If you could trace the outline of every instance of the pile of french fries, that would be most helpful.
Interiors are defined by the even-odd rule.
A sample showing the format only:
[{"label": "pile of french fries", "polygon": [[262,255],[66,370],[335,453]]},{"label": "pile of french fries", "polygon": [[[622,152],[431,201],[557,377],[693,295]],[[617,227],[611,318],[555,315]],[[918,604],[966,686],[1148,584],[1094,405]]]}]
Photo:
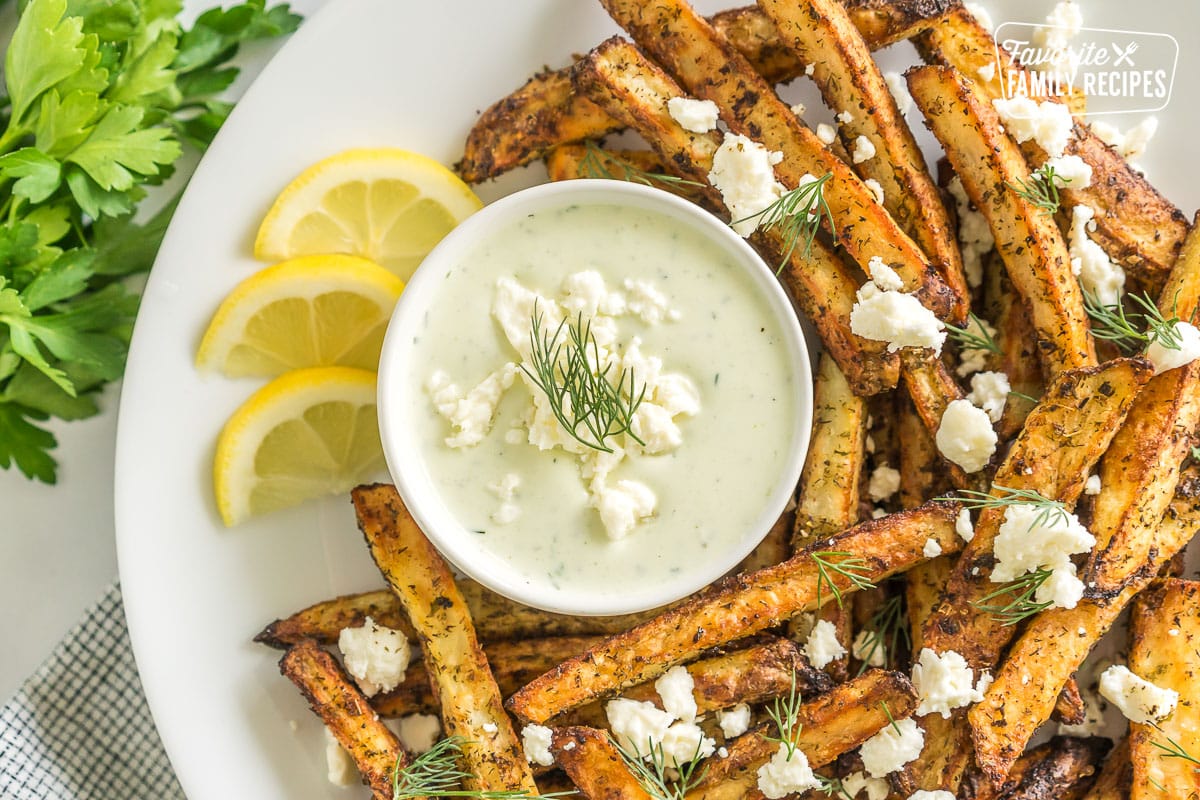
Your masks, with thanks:
[{"label": "pile of french fries", "polygon": [[[596,177],[596,163],[685,179],[663,185],[731,221],[708,177],[722,134],[687,132],[667,111],[672,97],[715,101],[725,127],[784,154],[775,175],[790,190],[806,175],[825,175],[830,221],[806,251],[766,228],[750,238],[769,263],[786,262],[780,277],[822,340],[811,445],[795,504],[737,573],[668,609],[621,617],[566,617],[524,608],[450,572],[389,486],[362,486],[352,495],[359,523],[389,589],[325,601],[270,625],[258,640],[288,650],[280,665],[357,765],[376,798],[392,798],[394,773],[413,759],[379,718],[436,711],[447,736],[461,736],[465,791],[535,794],[567,787],[593,799],[654,797],[622,757],[607,730],[601,701],[617,695],[662,704],[652,682],[675,665],[686,665],[703,715],[744,703],[758,707],[798,688],[804,698],[789,735],[817,771],[834,778],[862,768],[855,748],[918,705],[908,669],[919,650],[954,651],[995,678],[980,702],[950,714],[917,717],[925,735],[922,755],[889,778],[892,798],[940,789],[960,798],[1190,798],[1200,792],[1200,585],[1182,578],[1182,552],[1200,527],[1200,467],[1193,452],[1200,418],[1200,361],[1156,375],[1146,358],[1122,357],[1094,335],[1063,235],[1070,213],[1046,214],[1018,190],[1048,158],[1033,141],[1017,144],[992,109],[1006,71],[1022,69],[969,12],[951,0],[768,0],[703,19],[683,0],[600,0],[630,38],[612,37],[562,70],[542,72],[482,114],[470,135],[458,171],[474,183],[542,158],[553,180]],[[988,354],[986,369],[1005,372],[1022,396],[1010,396],[996,428],[1002,444],[988,468],[971,476],[941,458],[933,439],[948,403],[963,398],[952,351],[888,350],[851,332],[850,312],[875,256],[893,267],[909,290],[947,323],[962,326],[971,310],[994,325],[1000,352]],[[1068,150],[1094,170],[1090,186],[1062,189],[1064,210],[1083,203],[1097,210],[1093,239],[1128,273],[1127,290],[1149,293],[1165,315],[1194,320],[1200,303],[1200,236],[1182,215],[1077,116]],[[1003,508],[981,508],[969,543],[959,533],[960,490],[997,494],[996,487],[1039,494],[1078,513],[1098,543],[1078,566],[1088,588],[1076,607],[1042,609],[1011,625],[985,609]],[[1128,664],[1136,673],[1181,695],[1176,711],[1156,725],[1134,724],[1115,748],[1105,738],[1058,736],[1029,747],[1044,722],[1082,722],[1088,678],[1079,668],[1126,608],[1132,608]],[[397,689],[368,700],[324,647],[369,617],[418,641],[421,653]],[[687,800],[760,796],[754,776],[776,748],[762,724],[722,744]],[[936,181],[870,52],[909,39],[926,63],[906,72],[908,90],[947,157]],[[943,187],[953,174],[986,220],[996,242],[979,287],[969,285]],[[831,110],[848,112],[833,144],[823,143],[778,95],[775,86],[802,75],[811,76]],[[816,618],[829,620],[850,654],[814,670],[799,647]],[[531,769],[521,748],[521,724],[551,725],[555,767]],[[898,467],[900,493],[872,508],[865,495],[872,464]],[[647,149],[605,150],[603,137],[628,128],[641,136]],[[825,569],[819,556],[834,552],[861,565],[851,574]],[[852,643],[865,632],[883,649],[879,668]],[[855,164],[846,155],[865,136],[878,156]],[[1092,473],[1100,474],[1100,493],[1080,498]],[[1075,95],[1062,100],[1077,114],[1087,99]],[[882,630],[884,609],[895,612],[887,638]]]}]

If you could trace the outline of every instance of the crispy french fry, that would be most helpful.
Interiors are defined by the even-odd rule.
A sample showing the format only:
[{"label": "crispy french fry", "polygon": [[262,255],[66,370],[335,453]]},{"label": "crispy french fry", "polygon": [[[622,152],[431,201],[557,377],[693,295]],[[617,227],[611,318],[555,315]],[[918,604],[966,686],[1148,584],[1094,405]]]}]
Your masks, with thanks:
[{"label": "crispy french fry", "polygon": [[1133,774],[1131,800],[1158,800],[1163,797],[1184,798],[1200,796],[1200,732],[1200,582],[1168,579],[1144,591],[1134,603],[1131,628],[1130,670],[1159,686],[1179,692],[1179,702],[1173,714],[1154,725],[1131,723],[1129,741]]},{"label": "crispy french fry", "polygon": [[585,726],[555,728],[551,748],[556,763],[566,772],[583,796],[591,800],[653,800],[631,773],[607,731]]},{"label": "crispy french fry", "polygon": [[522,688],[509,701],[510,708],[524,721],[541,722],[584,703],[656,677],[674,665],[694,659],[708,649],[757,633],[834,599],[831,586],[836,586],[840,596],[856,587],[846,575],[825,565],[859,564],[864,569],[851,571],[863,582],[877,582],[925,560],[925,543],[932,538],[946,554],[957,552],[962,544],[953,527],[960,505],[952,502],[938,502],[864,523],[822,542],[777,566],[727,579],[681,606],[568,661]]},{"label": "crispy french fry", "polygon": [[379,800],[390,800],[392,796],[392,775],[394,770],[407,764],[408,758],[396,737],[381,721],[366,699],[335,659],[312,640],[304,640],[289,648],[280,661],[280,671],[297,686],[337,741],[350,755],[367,785]]},{"label": "crispy french fry", "polygon": [[1105,760],[1097,778],[1082,800],[1128,800],[1132,778],[1132,768],[1130,757],[1128,739],[1122,739]]},{"label": "crispy french fry", "polygon": [[805,176],[832,175],[822,189],[833,220],[831,233],[852,259],[870,275],[872,259],[877,257],[897,271],[906,290],[913,291],[929,309],[941,316],[952,315],[957,299],[916,244],[906,235],[849,166],[830,152],[811,130],[798,120],[747,60],[684,0],[662,0],[649,4],[633,0],[600,0],[611,16],[654,58],[692,94],[715,102],[731,131],[744,134],[772,150],[783,152],[783,160],[775,167],[777,179],[790,190],[798,187]]},{"label": "crispy french fry", "polygon": [[[1187,218],[1118,154],[1091,132],[1090,127],[1077,119],[1066,154],[1079,156],[1092,167],[1094,175],[1103,177],[1085,188],[1064,188],[1064,207],[1082,204],[1095,209],[1097,229],[1092,235],[1113,259],[1123,264],[1142,287],[1157,296],[1188,230]],[[945,15],[913,40],[926,61],[952,67],[972,81],[988,102],[1004,96],[1002,84],[1005,75],[1021,69],[1003,48],[998,48],[992,36],[963,8]],[[1032,142],[1027,142],[1021,148],[1034,167],[1041,167],[1047,155]],[[993,78],[987,82],[981,78],[978,69],[994,64]],[[995,64],[998,53],[1002,63]]]},{"label": "crispy french fry", "polygon": [[926,118],[927,125],[943,146],[970,199],[987,220],[1014,287],[1029,305],[1042,359],[1052,376],[1069,369],[1095,365],[1096,357],[1079,283],[1071,268],[1068,250],[1056,222],[1013,188],[1029,178],[1029,169],[1020,150],[1003,130],[994,108],[960,75],[950,68],[928,66],[911,69],[906,75],[912,97]]},{"label": "crispy french fry", "polygon": [[951,220],[915,140],[865,42],[846,9],[838,0],[760,0],[759,6],[776,24],[781,38],[806,63],[814,65],[812,76],[829,108],[848,111],[852,117],[837,128],[848,153],[855,153],[862,138],[870,143],[875,155],[866,159],[853,158],[855,171],[865,180],[874,179],[883,190],[883,205],[903,230],[921,247],[957,299],[953,317],[964,320],[969,309],[969,292]]},{"label": "crispy french fry", "polygon": [[[478,183],[535,160],[556,146],[600,137],[620,129],[623,125],[581,95],[572,91],[568,68],[540,72],[520,88],[482,113],[469,134],[458,170],[469,183]],[[803,73],[804,67],[780,40],[776,28],[756,6],[722,11],[710,20],[771,84],[789,80]],[[848,4],[850,16],[872,49],[877,49],[911,37],[928,26],[953,3],[948,0],[900,0],[896,2],[869,0]]]},{"label": "crispy french fry", "polygon": [[[683,96],[683,92],[673,80],[626,41],[615,36],[594,49],[576,66],[575,79],[581,90],[641,134],[665,162],[685,178],[708,186],[708,176],[718,141],[715,134],[696,134],[684,130],[670,115],[667,106],[669,98]],[[850,331],[849,317],[858,287],[839,257],[818,239],[808,255],[798,248],[787,262],[783,277],[805,315],[813,322],[827,350],[836,360],[858,394],[872,394],[894,386],[898,375],[898,358],[886,352],[884,344],[865,340]],[[788,248],[777,230],[759,232],[751,240],[776,264]],[[721,217],[729,218],[720,197],[709,186],[705,197],[721,209]]]},{"label": "crispy french fry", "polygon": [[464,769],[471,777],[464,780],[464,788],[491,791],[525,790],[536,793],[534,781],[484,653],[476,637],[471,615],[448,567],[416,525],[393,486],[378,484],[358,487],[351,493],[360,527],[367,541],[372,557],[408,612],[424,654],[424,662],[440,705],[444,730],[447,736],[461,735]]},{"label": "crispy french fry", "polygon": [[650,150],[607,150],[593,143],[585,144],[568,144],[557,147],[547,153],[545,159],[548,175],[551,181],[558,181],[585,178],[602,178],[645,182],[691,201],[718,215],[724,213],[723,205],[711,203],[711,192],[707,186],[700,186],[677,175],[673,166]]},{"label": "crispy french fry", "polygon": [[[1167,562],[1190,541],[1200,526],[1200,497],[1177,494],[1157,529],[1156,543],[1148,570],[1139,570],[1139,576],[1115,597],[1098,600],[1086,597],[1073,609],[1048,609],[1035,616],[1012,646],[982,701],[971,708],[968,714],[977,759],[982,769],[994,780],[1002,780],[1037,728],[1049,718],[1061,689],[1083,662],[1094,645],[1111,626],[1126,605],[1152,581],[1156,567]],[[1188,471],[1194,479],[1197,470],[1193,465]]]},{"label": "crispy french fry", "polygon": [[[917,413],[930,435],[935,437],[945,411],[951,402],[964,396],[960,388],[941,360],[927,350],[905,348],[901,353],[901,367],[905,385]],[[946,460],[938,452],[938,457],[951,482],[958,488],[981,488],[984,479],[983,472],[968,475],[958,466]]]},{"label": "crispy french fry", "polygon": [[1111,746],[1108,740],[1100,737],[1076,738],[1060,736],[1030,750],[1018,760],[1003,787],[996,787],[985,780],[968,780],[963,786],[963,797],[969,800],[1078,800],[1086,791],[1103,758]]},{"label": "crispy french fry", "polygon": [[1002,353],[989,357],[988,369],[1002,372],[1008,377],[1012,391],[1025,395],[1009,394],[997,431],[1001,441],[1009,441],[1018,434],[1035,403],[1027,398],[1039,398],[1044,390],[1037,346],[1037,339],[1025,302],[1017,295],[998,255],[994,251],[984,258],[985,272],[984,297],[989,319],[993,320],[996,331],[996,341]]},{"label": "crispy french fry", "polygon": [[1065,685],[1056,702],[1053,718],[1062,723],[1073,725],[1082,724],[1086,719],[1086,707],[1076,679],[1072,678]]},{"label": "crispy french fry", "polygon": [[[916,693],[908,679],[900,673],[871,669],[862,675],[839,685],[826,694],[801,704],[791,736],[798,749],[804,753],[813,768],[833,762],[839,755],[856,747],[889,724],[889,716],[898,719],[908,716],[917,705]],[[687,800],[738,800],[757,787],[757,769],[771,759],[780,744],[765,737],[779,735],[779,731],[761,726],[740,736],[728,745],[728,756],[713,761],[700,784],[687,795]]]},{"label": "crispy french fry", "polygon": [[[656,615],[662,609],[625,615],[579,617],[552,613],[530,608],[503,597],[464,577],[457,584],[484,641],[560,636],[610,635],[625,630]],[[310,637],[324,644],[335,644],[342,629],[349,627],[360,627],[369,615],[379,624],[402,631],[408,639],[415,639],[416,635],[398,599],[390,590],[384,590],[348,595],[317,603],[286,618],[274,621],[255,637],[255,641],[281,650]]]}]

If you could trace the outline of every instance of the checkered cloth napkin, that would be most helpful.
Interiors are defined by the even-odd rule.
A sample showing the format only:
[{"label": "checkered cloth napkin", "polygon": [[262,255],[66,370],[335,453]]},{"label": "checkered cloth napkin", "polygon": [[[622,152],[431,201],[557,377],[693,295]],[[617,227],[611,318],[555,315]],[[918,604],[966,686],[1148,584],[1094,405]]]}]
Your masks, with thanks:
[{"label": "checkered cloth napkin", "polygon": [[115,582],[57,647],[42,666],[0,710],[0,799],[5,800],[185,800],[146,705],[130,644],[119,585]]}]

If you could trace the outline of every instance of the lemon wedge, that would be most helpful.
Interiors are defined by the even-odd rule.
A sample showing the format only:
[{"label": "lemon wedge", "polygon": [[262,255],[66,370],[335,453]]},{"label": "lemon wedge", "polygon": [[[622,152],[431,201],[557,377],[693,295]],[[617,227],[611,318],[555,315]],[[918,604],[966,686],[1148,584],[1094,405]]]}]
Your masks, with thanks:
[{"label": "lemon wedge", "polygon": [[384,464],[376,417],[376,376],[374,372],[344,367],[321,367],[291,371],[265,385],[232,415],[219,437],[214,464],[214,484],[218,510],[226,525],[232,526],[254,515],[292,506],[314,497],[347,492]]},{"label": "lemon wedge", "polygon": [[228,376],[274,376],[291,369],[320,366],[345,366],[376,370],[382,342],[392,310],[405,284],[390,272],[365,259],[341,254],[296,258],[259,271],[234,288],[219,307],[200,344],[196,362],[200,368],[218,370]]},{"label": "lemon wedge", "polygon": [[326,253],[344,253],[368,258],[407,280],[427,253],[456,225],[483,205],[467,185],[440,163],[413,152],[392,148],[349,150],[312,165],[282,191],[259,228],[254,251],[259,260],[276,261],[298,256]]}]

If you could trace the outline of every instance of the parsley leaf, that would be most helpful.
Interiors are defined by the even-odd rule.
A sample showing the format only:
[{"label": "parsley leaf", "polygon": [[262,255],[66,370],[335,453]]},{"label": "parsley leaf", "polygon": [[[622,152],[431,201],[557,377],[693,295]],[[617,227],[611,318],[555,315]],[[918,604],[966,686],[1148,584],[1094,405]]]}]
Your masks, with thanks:
[{"label": "parsley leaf", "polygon": [[56,479],[56,462],[47,452],[57,446],[56,438],[48,431],[33,424],[30,420],[39,421],[47,419],[48,415],[10,402],[0,402],[0,468],[8,469],[14,463],[27,478],[35,479],[48,483],[54,483]]}]

